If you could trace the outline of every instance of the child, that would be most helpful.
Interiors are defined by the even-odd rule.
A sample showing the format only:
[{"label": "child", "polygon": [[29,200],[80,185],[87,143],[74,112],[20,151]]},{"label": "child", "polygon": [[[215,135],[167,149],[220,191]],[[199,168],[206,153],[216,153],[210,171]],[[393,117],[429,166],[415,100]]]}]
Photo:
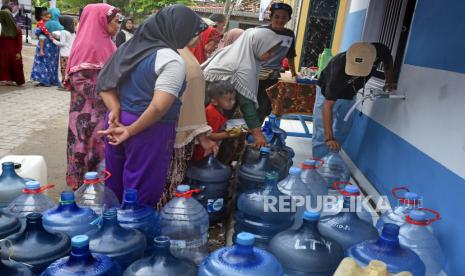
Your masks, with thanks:
[{"label": "child", "polygon": [[[218,143],[225,139],[235,137],[241,134],[240,129],[233,129],[225,132],[225,125],[228,119],[224,114],[224,111],[231,110],[233,109],[235,102],[235,88],[227,81],[222,80],[220,81],[216,81],[208,84],[207,91],[208,96],[210,99],[210,104],[205,109],[206,116],[208,125],[212,128],[212,132],[210,138]],[[203,148],[199,145],[196,145],[193,158],[195,161],[201,160],[205,157]]]},{"label": "child", "polygon": [[36,26],[41,31],[37,34],[38,31],[36,31],[36,34],[39,39],[40,52],[40,56],[44,56],[44,45],[46,37],[50,37],[52,40],[52,37],[50,33],[45,26],[46,22],[50,20],[51,18],[51,13],[46,10],[44,10],[41,14],[41,20],[37,22]]},{"label": "child", "polygon": [[69,55],[76,36],[75,31],[75,26],[74,17],[65,15],[59,18],[60,23],[64,26],[64,30],[60,31],[60,40],[53,40],[54,44],[60,47],[60,69],[62,77],[62,84],[65,78],[65,71]]}]

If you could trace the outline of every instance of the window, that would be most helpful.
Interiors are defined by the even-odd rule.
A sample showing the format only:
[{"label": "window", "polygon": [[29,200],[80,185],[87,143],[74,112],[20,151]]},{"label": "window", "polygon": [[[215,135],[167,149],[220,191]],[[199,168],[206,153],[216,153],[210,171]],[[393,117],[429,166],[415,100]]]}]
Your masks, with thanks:
[{"label": "window", "polygon": [[[370,1],[370,5],[368,11],[363,40],[371,42],[375,41],[383,43],[391,49],[394,63],[394,78],[397,81],[402,63],[412,19],[416,4],[416,0],[378,0],[374,1]],[[374,76],[379,79],[384,79],[384,70],[381,64]]]}]

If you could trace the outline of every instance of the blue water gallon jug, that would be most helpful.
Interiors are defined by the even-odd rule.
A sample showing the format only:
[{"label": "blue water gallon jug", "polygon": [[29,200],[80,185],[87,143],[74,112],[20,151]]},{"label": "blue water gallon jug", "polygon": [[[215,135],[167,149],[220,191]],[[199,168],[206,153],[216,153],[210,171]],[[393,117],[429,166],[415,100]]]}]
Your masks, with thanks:
[{"label": "blue water gallon jug", "polygon": [[273,237],[269,245],[269,251],[276,257],[283,267],[285,275],[305,275],[332,276],[344,256],[344,252],[341,246],[335,241],[322,235],[319,231],[317,226],[320,216],[319,212],[305,211],[303,215],[303,223],[298,230],[294,230],[290,229],[282,232]]},{"label": "blue water gallon jug", "polygon": [[357,213],[358,210],[362,208],[358,203],[360,192],[357,186],[353,185],[345,185],[344,190],[340,192],[343,194],[343,207],[337,214],[324,217],[319,221],[318,227],[321,233],[325,236],[333,239],[339,243],[345,250],[356,244],[366,240],[374,240],[378,238],[378,232],[374,226],[367,222],[360,219]]},{"label": "blue water gallon jug", "polygon": [[99,215],[102,214],[102,211],[113,208],[118,208],[120,204],[118,199],[111,189],[107,188],[103,182],[109,177],[110,177],[109,173],[105,171],[107,175],[105,178],[99,176],[98,172],[87,172],[84,177],[84,183],[77,189],[75,193],[76,199],[77,204],[82,207],[88,207],[90,208]]},{"label": "blue water gallon jug", "polygon": [[245,148],[242,159],[242,166],[247,166],[250,164],[255,164],[259,162],[263,155],[264,151],[268,152],[269,156],[267,164],[269,170],[274,170],[278,172],[279,176],[279,181],[287,177],[289,168],[292,164],[292,159],[286,150],[280,148],[267,146],[263,151],[263,146],[259,151],[254,147],[248,144]]},{"label": "blue water gallon jug", "polygon": [[273,255],[262,249],[253,246],[255,240],[253,234],[242,232],[237,235],[235,246],[220,248],[209,255],[202,263],[199,269],[199,276],[216,276],[220,275],[229,276],[253,276],[257,275],[276,276],[283,275],[283,270],[281,265]]},{"label": "blue water gallon jug", "polygon": [[33,276],[32,272],[26,265],[8,260],[0,260],[0,275],[10,276]]},{"label": "blue water gallon jug", "polygon": [[193,162],[189,167],[186,173],[187,182],[188,182],[192,189],[198,189],[201,191],[193,196],[207,209],[210,223],[216,223],[225,219],[227,215],[225,215],[228,204],[228,197],[229,180],[231,176],[231,168],[220,163],[213,155],[209,155],[208,157],[198,162]]},{"label": "blue water gallon jug", "polygon": [[236,234],[243,232],[247,232],[252,233],[255,237],[255,246],[266,249],[271,238],[276,234],[292,226],[294,219],[294,213],[290,210],[280,210],[279,201],[280,196],[282,196],[277,187],[278,174],[274,170],[266,173],[265,187],[256,190],[252,190],[241,194],[237,202],[237,210],[235,214],[235,220],[234,231]]},{"label": "blue water gallon jug", "polygon": [[330,151],[327,155],[322,158],[323,163],[321,167],[318,168],[318,171],[323,177],[326,181],[327,187],[332,190],[335,182],[345,182],[350,180],[350,171],[348,167],[345,163],[340,156],[338,152]]},{"label": "blue water gallon jug", "polygon": [[191,260],[198,265],[208,253],[208,230],[209,224],[208,215],[204,207],[196,200],[191,196],[196,191],[190,189],[189,185],[179,185],[174,198],[167,203],[160,213],[161,219],[161,234],[169,237],[171,244],[171,253],[176,257]]},{"label": "blue water gallon jug", "polygon": [[76,205],[73,191],[65,191],[61,193],[59,206],[48,210],[43,213],[43,225],[46,230],[53,233],[58,232],[62,232],[71,237],[84,234],[97,228],[96,224],[90,224],[99,217],[96,214],[92,209],[85,207],[80,207]]},{"label": "blue water gallon jug", "polygon": [[289,197],[290,208],[292,212],[296,212],[296,214],[293,228],[295,229],[301,226],[304,210],[313,208],[312,203],[317,201],[311,192],[310,187],[303,182],[301,177],[302,169],[297,167],[291,167],[289,171],[288,177],[278,183],[278,188],[281,193]]},{"label": "blue water gallon jug", "polygon": [[6,213],[2,210],[0,208],[0,239],[2,239],[12,234],[17,233],[19,230],[20,232],[21,224],[19,220],[16,216]]},{"label": "blue water gallon jug", "polygon": [[189,261],[175,258],[170,252],[170,241],[168,237],[164,236],[159,236],[154,239],[154,249],[152,256],[146,257],[131,264],[124,273],[125,276],[140,276],[153,275],[176,276],[196,276],[198,272],[195,264]]},{"label": "blue water gallon jug", "polygon": [[[407,187],[400,187],[396,188],[393,188],[391,192],[396,200],[397,198],[398,205],[391,210],[389,210],[382,215],[377,222],[376,226],[380,234],[385,223],[392,223],[400,226],[405,223],[405,219],[409,212],[414,209],[421,207],[421,198],[418,194],[409,191]],[[406,192],[402,195],[400,194],[401,190]]]},{"label": "blue water gallon jug", "polygon": [[146,246],[146,240],[144,235],[137,230],[124,228],[120,226],[117,220],[117,210],[113,208],[104,211],[102,225],[98,230],[90,232],[89,231],[90,247],[91,252],[105,255],[110,257],[120,265],[124,269],[136,260],[143,257]]},{"label": "blue water gallon jug", "polygon": [[323,161],[311,159],[306,159],[302,165],[302,169],[301,178],[304,183],[308,186],[313,196],[315,197],[328,195],[328,188],[324,179],[318,172],[317,169],[323,165]]},{"label": "blue water gallon jug", "polygon": [[65,257],[58,260],[51,264],[40,276],[59,276],[63,275],[72,276],[100,275],[105,276],[118,276],[122,275],[121,267],[109,257],[101,254],[91,253],[89,249],[89,238],[85,235],[76,235],[71,240],[71,245],[72,247],[70,256]]},{"label": "blue water gallon jug", "polygon": [[[426,276],[446,275],[439,273],[443,272],[446,260],[442,249],[438,240],[427,226],[440,219],[440,214],[434,210],[423,208],[419,209],[410,211],[406,218],[406,223],[400,226],[399,235],[399,240],[400,244],[412,250],[418,255],[425,265],[426,269]],[[426,214],[433,214],[434,218],[430,216]]]},{"label": "blue water gallon jug", "polygon": [[23,232],[8,237],[4,240],[0,242],[1,257],[4,261],[10,259],[16,262],[20,262],[28,265],[32,269],[34,273],[39,274],[53,262],[58,259],[67,255],[70,251],[70,239],[65,233],[50,233],[45,230],[42,224],[42,215],[39,213],[33,213],[26,216],[26,224]]},{"label": "blue water gallon jug", "polygon": [[0,208],[3,208],[7,206],[16,198],[21,195],[22,191],[25,187],[26,180],[19,176],[15,171],[15,164],[12,162],[3,162],[2,165],[2,173],[0,176]]},{"label": "blue water gallon jug", "polygon": [[55,202],[42,192],[46,191],[45,190],[53,187],[53,185],[49,185],[41,187],[40,183],[37,181],[28,181],[20,196],[19,196],[5,208],[6,212],[14,215],[24,221],[24,220],[27,215],[35,212],[40,213],[49,209],[56,207]]},{"label": "blue water gallon jug", "polygon": [[135,189],[127,189],[124,191],[123,202],[118,211],[117,218],[120,225],[125,228],[135,229],[140,231],[145,235],[147,244],[145,255],[150,255],[153,248],[153,239],[160,234],[159,214],[151,207],[147,205],[138,203],[138,191]]},{"label": "blue water gallon jug", "polygon": [[366,266],[373,260],[378,260],[383,262],[387,265],[389,273],[398,273],[404,271],[410,272],[415,276],[425,276],[425,266],[416,253],[409,249],[400,245],[399,240],[399,226],[388,223],[384,225],[383,230],[379,239],[366,241],[360,243],[353,246],[346,251],[346,255],[354,259],[360,266]]},{"label": "blue water gallon jug", "polygon": [[237,189],[239,193],[259,188],[264,185],[265,179],[265,173],[270,170],[272,170],[270,163],[270,157],[271,149],[267,147],[262,147],[260,150],[260,155],[259,159],[254,162],[243,163],[239,168],[238,177]]}]

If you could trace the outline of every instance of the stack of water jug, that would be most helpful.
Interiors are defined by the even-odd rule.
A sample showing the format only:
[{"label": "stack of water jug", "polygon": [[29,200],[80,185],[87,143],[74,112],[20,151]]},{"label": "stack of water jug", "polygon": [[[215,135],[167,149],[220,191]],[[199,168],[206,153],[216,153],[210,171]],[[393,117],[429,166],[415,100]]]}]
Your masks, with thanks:
[{"label": "stack of water jug", "polygon": [[[122,202],[105,185],[105,173],[86,172],[84,183],[76,192],[66,191],[61,193],[58,206],[44,192],[54,186],[43,186],[38,181],[20,178],[15,171],[15,164],[9,162],[3,163],[0,178],[0,236],[0,275],[216,275],[337,275],[389,275],[408,276],[439,275],[445,264],[445,257],[429,225],[441,217],[436,211],[422,207],[422,197],[404,187],[394,188],[392,193],[399,203],[395,208],[383,214],[374,227],[372,217],[361,203],[361,192],[357,186],[350,183],[350,170],[337,152],[331,152],[322,159],[308,159],[299,167],[292,166],[293,151],[285,145],[286,133],[278,127],[272,116],[269,126],[269,146],[256,150],[248,147],[238,171],[234,202],[229,184],[233,171],[211,156],[192,164],[187,171],[186,185],[179,185],[173,198],[158,212],[151,207],[139,203],[137,189],[124,190]],[[210,224],[224,221],[228,213],[228,206],[235,203],[233,244],[208,253],[208,231]],[[332,205],[322,198],[336,194]]]}]

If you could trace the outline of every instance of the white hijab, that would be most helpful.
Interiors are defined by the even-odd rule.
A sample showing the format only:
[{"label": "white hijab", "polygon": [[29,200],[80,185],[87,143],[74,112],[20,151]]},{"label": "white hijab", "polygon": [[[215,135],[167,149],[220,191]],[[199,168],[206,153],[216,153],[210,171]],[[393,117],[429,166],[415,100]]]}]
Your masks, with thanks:
[{"label": "white hijab", "polygon": [[247,29],[234,43],[220,50],[216,53],[208,60],[201,65],[206,80],[211,82],[221,80],[226,80],[231,82],[239,93],[245,97],[253,101],[257,104],[257,95],[259,79],[259,73],[262,63],[258,58],[282,41],[272,30],[264,28]]}]

